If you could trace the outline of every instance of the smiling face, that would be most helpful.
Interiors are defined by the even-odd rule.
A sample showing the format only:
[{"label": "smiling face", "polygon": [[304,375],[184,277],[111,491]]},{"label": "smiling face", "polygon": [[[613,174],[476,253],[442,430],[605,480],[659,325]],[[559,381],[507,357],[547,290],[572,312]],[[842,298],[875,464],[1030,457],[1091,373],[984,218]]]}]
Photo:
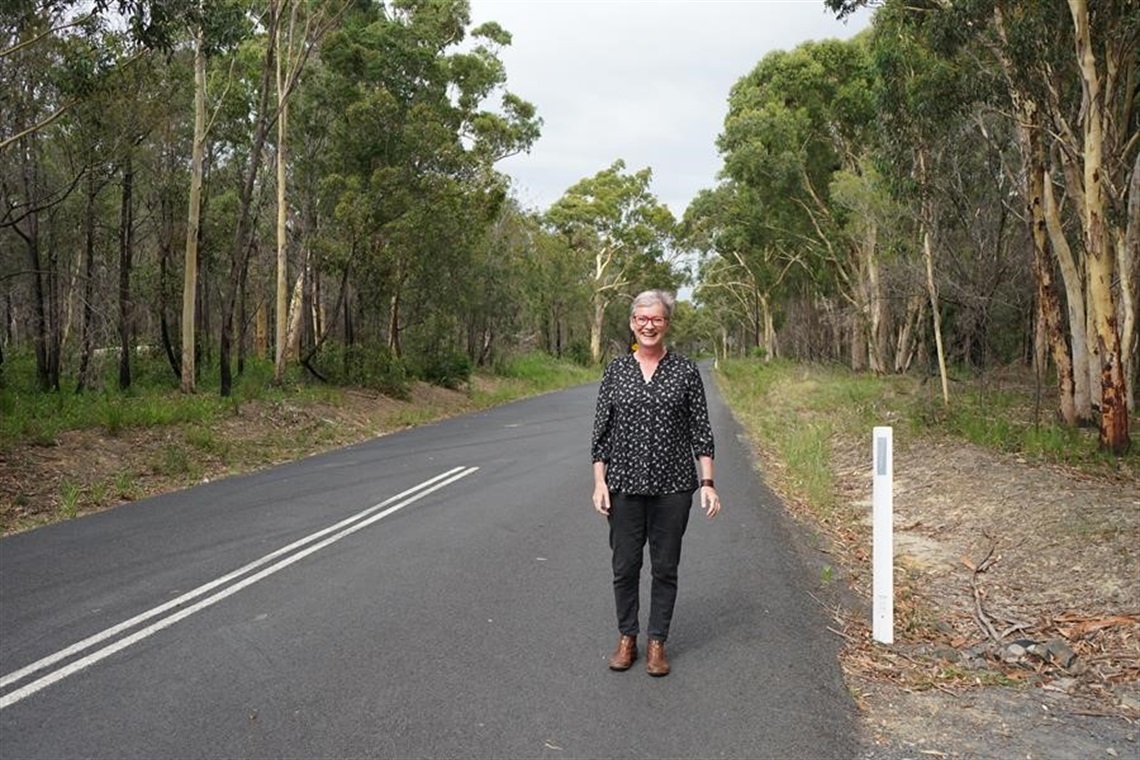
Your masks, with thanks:
[{"label": "smiling face", "polygon": [[666,307],[658,301],[649,305],[635,308],[630,320],[630,326],[635,335],[639,346],[652,349],[659,347],[669,327],[669,320],[666,314]]}]

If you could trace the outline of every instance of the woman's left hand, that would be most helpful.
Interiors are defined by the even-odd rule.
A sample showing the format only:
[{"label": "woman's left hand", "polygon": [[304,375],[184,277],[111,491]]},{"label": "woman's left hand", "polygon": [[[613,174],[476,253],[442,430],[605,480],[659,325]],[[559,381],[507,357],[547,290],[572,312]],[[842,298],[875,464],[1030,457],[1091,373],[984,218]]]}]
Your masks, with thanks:
[{"label": "woman's left hand", "polygon": [[710,519],[716,516],[721,511],[721,502],[714,486],[702,486],[700,489],[700,495],[701,507]]}]

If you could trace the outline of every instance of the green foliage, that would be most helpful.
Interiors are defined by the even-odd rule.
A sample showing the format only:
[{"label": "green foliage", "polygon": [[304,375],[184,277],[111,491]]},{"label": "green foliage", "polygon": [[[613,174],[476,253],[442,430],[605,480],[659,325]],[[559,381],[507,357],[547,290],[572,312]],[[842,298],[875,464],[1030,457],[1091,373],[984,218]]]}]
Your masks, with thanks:
[{"label": "green foliage", "polygon": [[590,353],[590,349],[588,341],[584,339],[578,339],[571,342],[566,350],[566,356],[579,365],[586,367],[593,365]]},{"label": "green foliage", "polygon": [[324,349],[311,361],[324,378],[337,385],[357,386],[376,390],[397,398],[403,398],[407,396],[410,379],[406,365],[389,348],[372,348],[360,345],[344,346],[333,344]]},{"label": "green foliage", "polygon": [[454,350],[450,350],[419,358],[415,367],[415,374],[421,379],[431,384],[452,389],[458,389],[468,384],[474,367],[470,357],[465,353]]}]

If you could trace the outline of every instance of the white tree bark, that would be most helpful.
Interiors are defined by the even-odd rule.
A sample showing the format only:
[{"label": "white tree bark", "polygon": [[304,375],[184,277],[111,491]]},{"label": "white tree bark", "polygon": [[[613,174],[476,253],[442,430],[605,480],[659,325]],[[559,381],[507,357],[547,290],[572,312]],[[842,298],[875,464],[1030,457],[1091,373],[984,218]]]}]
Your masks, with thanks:
[{"label": "white tree bark", "polygon": [[186,237],[183,297],[181,324],[182,353],[181,360],[181,392],[192,393],[196,387],[195,348],[196,286],[197,277],[198,247],[204,155],[206,135],[206,62],[204,32],[200,27],[196,30],[194,68],[195,87],[194,98],[195,115],[191,165],[191,179]]}]

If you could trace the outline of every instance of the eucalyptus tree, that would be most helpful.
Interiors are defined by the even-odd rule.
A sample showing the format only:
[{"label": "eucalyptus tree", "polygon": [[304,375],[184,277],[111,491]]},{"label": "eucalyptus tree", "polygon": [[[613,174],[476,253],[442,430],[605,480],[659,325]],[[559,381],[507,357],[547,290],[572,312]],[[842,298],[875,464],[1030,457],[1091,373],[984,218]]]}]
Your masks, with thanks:
[{"label": "eucalyptus tree", "polygon": [[[93,217],[97,196],[107,182],[105,167],[121,141],[105,129],[83,123],[106,106],[111,77],[140,56],[132,45],[121,45],[98,13],[101,7],[75,9],[71,3],[15,3],[0,10],[0,59],[4,64],[0,72],[0,189],[4,198],[0,229],[20,238],[25,255],[38,385],[44,390],[59,390],[63,343],[69,322],[65,304],[70,286],[66,263],[60,261],[70,246],[45,244],[54,235],[70,235],[75,229],[87,229],[87,242],[78,242],[69,248],[88,252],[88,262],[93,264]],[[85,186],[86,221],[78,224],[63,223],[64,206],[79,186]],[[84,324],[91,324],[88,310]]]},{"label": "eucalyptus tree", "polygon": [[288,21],[277,24],[277,39],[272,42],[277,48],[274,82],[277,114],[276,170],[276,210],[275,365],[274,378],[277,383],[283,382],[290,347],[299,336],[300,297],[303,292],[308,263],[303,257],[298,269],[293,301],[290,307],[289,296],[287,244],[288,121],[290,95],[298,84],[312,53],[326,34],[339,23],[353,0],[323,0],[313,3],[306,3],[299,0],[271,0],[279,9],[276,14],[283,19],[287,15]]},{"label": "eucalyptus tree", "polygon": [[[325,127],[330,136],[330,154],[321,183],[346,235],[351,235],[350,253],[356,304],[375,325],[372,340],[381,340],[396,357],[404,353],[406,330],[420,331],[413,340],[431,342],[444,314],[454,321],[462,318],[450,309],[463,282],[448,282],[442,274],[451,266],[460,266],[474,254],[505,196],[504,179],[493,170],[494,161],[530,146],[537,137],[540,123],[531,104],[505,91],[506,72],[498,56],[499,48],[510,43],[510,35],[494,22],[471,29],[467,2],[407,2],[388,5],[368,4],[354,10],[321,49],[323,100],[335,106],[334,117]],[[460,47],[469,34],[471,45]]]},{"label": "eucalyptus tree", "polygon": [[765,246],[802,263],[816,278],[816,294],[824,299],[836,293],[850,305],[851,362],[854,368],[863,368],[868,360],[877,372],[888,367],[886,300],[880,288],[877,216],[864,217],[861,225],[850,224],[848,212],[831,199],[831,187],[838,171],[857,181],[867,173],[876,135],[875,82],[865,38],[846,41],[832,40],[806,43],[793,50],[770,53],[732,87],[723,131],[716,142],[724,160],[724,175],[750,190],[756,201],[757,224],[764,228]]},{"label": "eucalyptus tree", "polygon": [[[207,115],[209,100],[207,72],[209,60],[217,57],[233,47],[249,33],[250,25],[237,0],[186,0],[177,17],[192,42],[193,56],[194,127],[191,151],[191,165],[184,256],[181,325],[181,390],[185,393],[194,392],[196,385],[198,275],[204,164],[209,140]],[[223,359],[223,376],[228,372],[228,366]],[[236,236],[245,232],[239,225]]]},{"label": "eucalyptus tree", "polygon": [[[276,46],[282,8],[276,0],[269,0],[258,20],[264,31],[259,40],[245,39],[260,60],[247,89],[249,96],[248,111],[252,133],[248,135],[248,146],[235,154],[243,161],[239,189],[237,214],[229,254],[228,273],[222,283],[221,326],[219,349],[220,393],[224,396],[231,394],[233,378],[231,358],[234,336],[236,311],[239,301],[244,295],[253,235],[253,205],[258,187],[258,179],[270,131],[277,116],[277,107],[272,101],[277,51]],[[253,25],[247,20],[245,25],[239,22],[237,28]]]},{"label": "eucalyptus tree", "polygon": [[701,253],[700,274],[695,294],[699,302],[713,311],[720,328],[722,351],[727,354],[728,337],[734,323],[746,327],[749,346],[763,348],[765,360],[780,356],[776,327],[776,313],[791,281],[806,271],[805,262],[799,254],[786,247],[768,224],[766,200],[755,188],[732,180],[726,180],[712,190],[702,190],[686,210],[682,223],[682,237],[686,247]]},{"label": "eucalyptus tree", "polygon": [[915,198],[922,255],[944,404],[950,401],[943,317],[945,309],[940,297],[936,258],[946,246],[942,236],[948,223],[946,199],[948,182],[940,170],[955,147],[954,138],[960,124],[979,98],[980,86],[986,81],[973,58],[963,54],[938,56],[933,49],[943,28],[937,16],[908,16],[905,8],[887,5],[876,16],[872,45],[879,86],[877,90],[883,140],[880,149],[888,159],[899,193]]},{"label": "eucalyptus tree", "polygon": [[546,212],[546,222],[564,238],[577,257],[580,277],[588,284],[592,311],[590,334],[590,358],[597,364],[603,357],[602,337],[606,326],[607,310],[610,304],[624,297],[632,297],[640,286],[671,287],[678,275],[671,270],[671,244],[675,234],[676,222],[670,210],[658,201],[650,190],[652,171],[648,168],[627,174],[625,162],[619,159],[593,176],[580,180],[568,189]]},{"label": "eucalyptus tree", "polygon": [[[1140,181],[1140,124],[1135,91],[1140,43],[1140,7],[1132,0],[1107,0],[1090,5],[1086,0],[975,0],[953,4],[947,0],[904,3],[891,0],[876,17],[876,27],[884,11],[918,26],[932,19],[951,31],[949,42],[988,47],[1004,77],[1007,98],[1017,119],[1026,186],[1025,190],[1037,258],[1047,238],[1066,288],[1073,373],[1072,382],[1054,326],[1061,321],[1050,295],[1052,267],[1039,260],[1035,264],[1040,318],[1052,335],[1052,352],[1059,369],[1064,414],[1068,420],[1081,417],[1082,351],[1092,356],[1090,386],[1099,387],[1099,425],[1101,446],[1119,452],[1129,448],[1128,415],[1136,363],[1137,248],[1140,244],[1140,221],[1129,210]],[[1075,247],[1065,236],[1062,214],[1074,219],[1082,233]],[[826,0],[841,15],[867,4],[866,0]],[[1054,195],[1055,173],[1066,192],[1061,203]],[[1043,167],[1042,154],[1055,157],[1057,172]]]},{"label": "eucalyptus tree", "polygon": [[[1055,120],[1062,136],[1062,154],[1070,164],[1069,187],[1081,222],[1092,319],[1100,368],[1100,445],[1118,454],[1130,448],[1128,386],[1136,377],[1126,378],[1126,367],[1136,368],[1135,347],[1138,266],[1137,217],[1126,218],[1127,194],[1140,188],[1140,120],[1135,84],[1140,73],[1140,7],[1127,0],[1107,0],[1091,11],[1087,0],[1069,0],[1081,92],[1081,120],[1075,124],[1054,108]],[[1119,275],[1124,327],[1123,340],[1113,287]],[[1125,356],[1125,346],[1133,351],[1132,357]]]}]

